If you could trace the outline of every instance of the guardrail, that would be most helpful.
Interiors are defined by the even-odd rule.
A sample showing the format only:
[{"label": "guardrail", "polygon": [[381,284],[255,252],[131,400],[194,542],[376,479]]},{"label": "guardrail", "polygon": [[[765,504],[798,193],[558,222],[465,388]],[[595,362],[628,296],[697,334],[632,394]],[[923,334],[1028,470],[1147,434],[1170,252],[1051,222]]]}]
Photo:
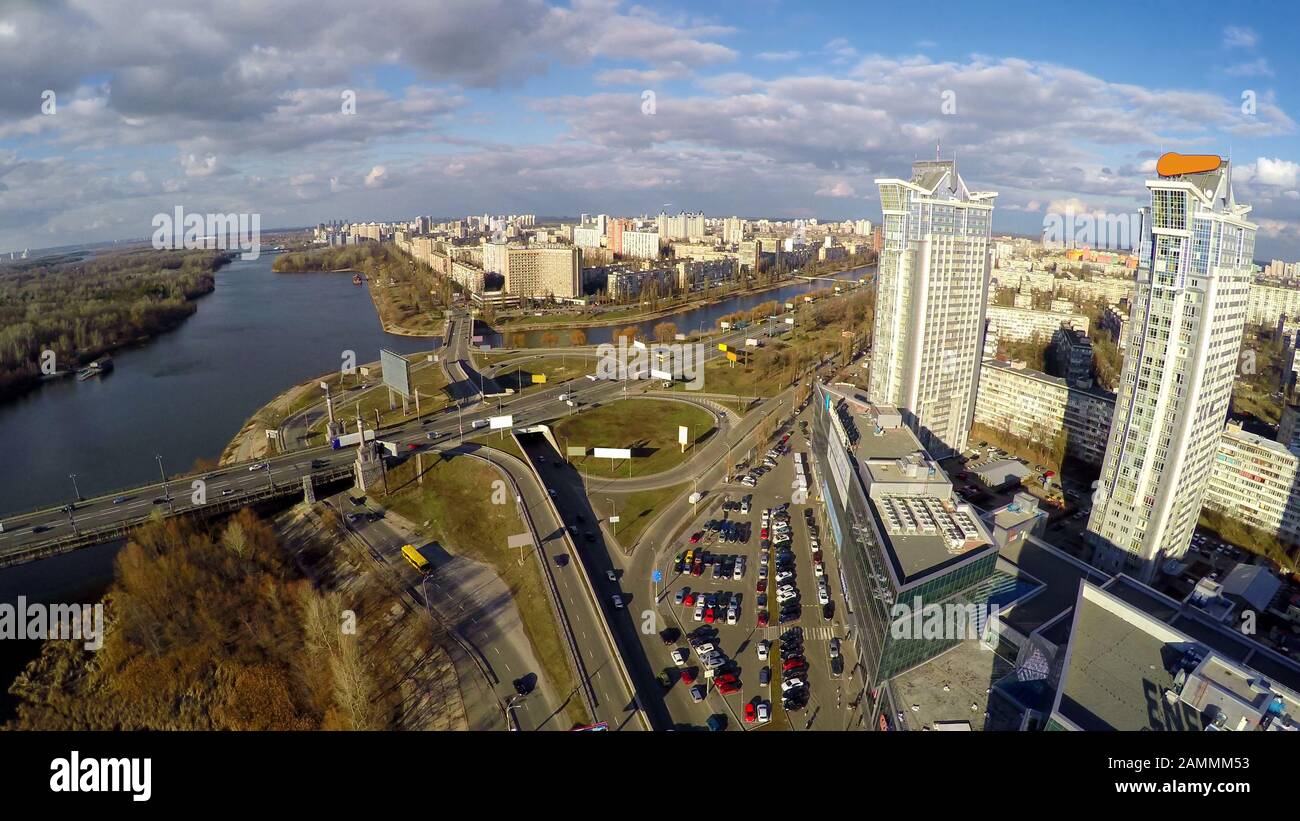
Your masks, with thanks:
[{"label": "guardrail", "polygon": [[[14,547],[0,554],[0,568],[22,564],[39,559],[71,552],[82,548],[125,537],[131,530],[151,519],[156,511],[162,511],[165,518],[187,515],[213,515],[231,511],[253,503],[302,493],[301,480],[287,481],[273,488],[261,486],[255,490],[221,497],[203,505],[163,511],[157,504],[146,513],[120,520],[100,527],[79,529],[76,533]],[[324,484],[352,476],[351,464],[344,466],[338,466],[312,473],[313,484]]]}]

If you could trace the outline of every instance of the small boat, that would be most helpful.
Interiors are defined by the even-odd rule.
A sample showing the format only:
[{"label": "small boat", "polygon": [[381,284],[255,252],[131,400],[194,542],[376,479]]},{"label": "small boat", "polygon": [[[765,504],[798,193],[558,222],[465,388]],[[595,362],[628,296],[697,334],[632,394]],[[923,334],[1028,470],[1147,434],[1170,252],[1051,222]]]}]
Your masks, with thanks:
[{"label": "small boat", "polygon": [[363,284],[363,279],[360,274],[354,274],[353,281],[354,285],[358,285],[358,286]]},{"label": "small boat", "polygon": [[114,367],[111,357],[105,357],[92,363],[88,366],[78,371],[77,376],[78,381],[83,381],[93,377],[105,374],[111,372]]}]

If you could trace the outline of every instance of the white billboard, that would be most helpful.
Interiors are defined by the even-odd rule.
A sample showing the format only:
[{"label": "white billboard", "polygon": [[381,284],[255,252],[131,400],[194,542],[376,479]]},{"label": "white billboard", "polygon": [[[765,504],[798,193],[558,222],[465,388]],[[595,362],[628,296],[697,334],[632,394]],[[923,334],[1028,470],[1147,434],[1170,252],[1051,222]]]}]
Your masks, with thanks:
[{"label": "white billboard", "polygon": [[632,458],[631,449],[625,448],[609,448],[595,447],[593,450],[593,455],[599,458],[622,459],[628,459]]},{"label": "white billboard", "polygon": [[650,372],[653,379],[658,379],[666,381],[672,381],[673,379],[672,372],[659,369],[652,368]]},{"label": "white billboard", "polygon": [[513,426],[513,418],[511,414],[503,416],[489,417],[489,429],[496,429],[509,428]]},{"label": "white billboard", "polygon": [[387,349],[380,349],[382,380],[385,385],[400,395],[408,398],[412,396],[410,374],[410,362],[397,353]]},{"label": "white billboard", "polygon": [[687,426],[679,426],[679,444],[684,445],[688,443],[689,431]]}]

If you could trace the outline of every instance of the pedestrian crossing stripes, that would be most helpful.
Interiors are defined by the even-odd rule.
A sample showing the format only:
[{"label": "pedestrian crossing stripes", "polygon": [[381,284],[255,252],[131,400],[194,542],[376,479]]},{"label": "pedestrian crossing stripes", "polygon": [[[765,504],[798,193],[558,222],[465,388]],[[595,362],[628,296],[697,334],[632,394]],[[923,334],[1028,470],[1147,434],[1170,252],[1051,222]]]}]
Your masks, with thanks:
[{"label": "pedestrian crossing stripes", "polygon": [[835,636],[834,628],[827,626],[782,625],[777,627],[769,627],[764,629],[764,638],[770,640],[779,640],[780,636],[792,627],[797,626],[802,626],[802,634],[805,641],[828,641]]}]

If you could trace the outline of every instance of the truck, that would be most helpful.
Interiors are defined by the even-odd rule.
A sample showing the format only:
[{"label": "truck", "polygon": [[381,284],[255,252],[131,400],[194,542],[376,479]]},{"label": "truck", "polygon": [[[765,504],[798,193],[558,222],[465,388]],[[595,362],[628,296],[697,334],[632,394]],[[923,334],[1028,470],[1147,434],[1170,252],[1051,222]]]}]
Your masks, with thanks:
[{"label": "truck", "polygon": [[[350,445],[360,444],[361,440],[361,434],[356,433],[352,433],[331,438],[330,442],[333,449],[337,450]],[[375,437],[375,429],[364,430],[364,435],[365,441],[374,441]]]},{"label": "truck", "polygon": [[754,348],[761,347],[761,344],[759,340],[755,338],[747,338],[745,341],[745,346],[750,348]]},{"label": "truck", "polygon": [[488,420],[482,419],[476,419],[478,420],[473,420],[471,425],[472,429],[477,429],[488,425]]},{"label": "truck", "polygon": [[694,504],[700,501],[703,497],[703,493],[698,491],[690,494],[688,498],[689,503]]}]

